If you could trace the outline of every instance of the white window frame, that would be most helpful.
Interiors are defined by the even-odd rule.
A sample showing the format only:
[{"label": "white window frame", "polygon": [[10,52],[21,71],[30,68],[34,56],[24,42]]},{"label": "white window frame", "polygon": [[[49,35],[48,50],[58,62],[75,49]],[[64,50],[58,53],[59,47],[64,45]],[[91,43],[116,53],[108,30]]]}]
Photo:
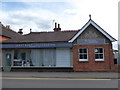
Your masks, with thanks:
[{"label": "white window frame", "polygon": [[103,47],[98,47],[94,48],[94,57],[96,53],[95,52],[95,49],[98,48],[102,48],[103,52],[103,53],[97,53],[98,54],[103,54],[103,59],[96,59],[95,57],[95,61],[104,61],[104,49]]},{"label": "white window frame", "polygon": [[[79,61],[82,62],[80,61],[84,62],[88,61],[88,48],[80,48],[78,49],[79,55]],[[87,59],[80,59],[80,49],[87,49]],[[84,54],[86,54],[85,52]],[[82,54],[83,54],[83,53],[82,52]]]}]

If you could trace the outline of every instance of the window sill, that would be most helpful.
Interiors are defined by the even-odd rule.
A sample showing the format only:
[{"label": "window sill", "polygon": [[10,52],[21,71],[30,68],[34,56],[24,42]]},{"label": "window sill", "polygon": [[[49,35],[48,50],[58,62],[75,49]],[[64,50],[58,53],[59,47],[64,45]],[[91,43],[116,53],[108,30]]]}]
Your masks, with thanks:
[{"label": "window sill", "polygon": [[88,62],[88,59],[79,59],[79,62]]},{"label": "window sill", "polygon": [[103,59],[95,59],[96,62],[103,62],[105,60]]}]

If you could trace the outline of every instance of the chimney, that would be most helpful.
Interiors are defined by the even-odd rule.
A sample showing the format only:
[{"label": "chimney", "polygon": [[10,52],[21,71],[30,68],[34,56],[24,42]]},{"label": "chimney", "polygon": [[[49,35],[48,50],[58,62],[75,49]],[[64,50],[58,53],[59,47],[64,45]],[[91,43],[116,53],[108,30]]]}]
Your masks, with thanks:
[{"label": "chimney", "polygon": [[58,24],[58,29],[57,27],[57,23],[55,21],[55,28],[52,30],[57,31],[61,31],[60,24]]},{"label": "chimney", "polygon": [[6,25],[6,29],[10,29],[10,25]]},{"label": "chimney", "polygon": [[24,29],[19,29],[18,33],[21,34],[23,34],[22,30]]},{"label": "chimney", "polygon": [[55,21],[55,28],[52,30],[56,31],[57,29],[57,23]]},{"label": "chimney", "polygon": [[32,30],[30,27],[30,32],[31,34]]},{"label": "chimney", "polygon": [[60,24],[58,24],[58,31],[61,31]]},{"label": "chimney", "polygon": [[55,21],[55,28],[57,28],[57,23]]}]

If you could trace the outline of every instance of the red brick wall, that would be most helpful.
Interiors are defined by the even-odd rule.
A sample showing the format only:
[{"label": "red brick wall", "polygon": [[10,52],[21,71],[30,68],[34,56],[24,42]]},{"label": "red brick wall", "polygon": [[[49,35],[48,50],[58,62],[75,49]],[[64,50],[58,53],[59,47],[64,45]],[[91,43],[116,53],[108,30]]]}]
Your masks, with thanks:
[{"label": "red brick wall", "polygon": [[[73,50],[73,63],[74,69],[73,67],[74,71],[110,71],[114,70],[114,62],[113,58],[114,60],[113,54],[112,45],[74,45]],[[104,48],[104,61],[95,61],[94,48],[97,48],[95,47],[100,47]],[[78,55],[79,51],[78,53],[79,48],[88,48],[88,61],[86,62],[80,62],[79,59],[79,53]]]}]

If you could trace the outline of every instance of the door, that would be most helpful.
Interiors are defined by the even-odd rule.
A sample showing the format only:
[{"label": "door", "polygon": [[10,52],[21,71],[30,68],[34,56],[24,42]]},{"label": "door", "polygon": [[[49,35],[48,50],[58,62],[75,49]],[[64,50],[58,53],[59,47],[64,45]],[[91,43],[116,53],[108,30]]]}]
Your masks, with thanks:
[{"label": "door", "polygon": [[6,71],[10,71],[11,69],[12,62],[13,58],[13,50],[5,50],[4,54],[3,58],[4,56],[3,65],[3,70]]},{"label": "door", "polygon": [[6,66],[11,66],[12,56],[12,54],[10,53],[6,53],[6,57],[5,55],[6,61]]}]

